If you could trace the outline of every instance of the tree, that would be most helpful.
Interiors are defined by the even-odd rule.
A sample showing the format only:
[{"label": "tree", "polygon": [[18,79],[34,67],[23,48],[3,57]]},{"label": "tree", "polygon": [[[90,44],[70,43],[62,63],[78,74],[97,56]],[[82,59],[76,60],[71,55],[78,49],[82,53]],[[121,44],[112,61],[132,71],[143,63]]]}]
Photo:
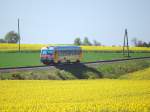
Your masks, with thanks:
[{"label": "tree", "polygon": [[137,47],[143,47],[143,41],[139,40],[137,42]]},{"label": "tree", "polygon": [[3,39],[0,39],[0,43],[5,43],[7,42]]},{"label": "tree", "polygon": [[138,41],[137,42],[137,47],[150,47],[150,42],[145,42],[140,40]]},{"label": "tree", "polygon": [[136,39],[138,38],[134,38],[130,41],[132,41],[136,47],[150,47],[150,42],[146,42],[141,40]]},{"label": "tree", "polygon": [[138,41],[137,38],[133,38],[131,41],[133,42],[134,46],[137,46],[138,42],[137,44]]},{"label": "tree", "polygon": [[8,32],[5,36],[5,41],[8,43],[17,43],[19,40],[19,35],[15,32],[13,31]]},{"label": "tree", "polygon": [[149,48],[150,46],[150,41],[148,44]]},{"label": "tree", "polygon": [[87,37],[85,37],[83,41],[83,45],[92,45],[90,41],[89,41]]},{"label": "tree", "polygon": [[74,45],[81,45],[82,43],[80,38],[75,38],[74,43]]},{"label": "tree", "polygon": [[147,42],[143,42],[143,47],[149,47],[149,44]]},{"label": "tree", "polygon": [[97,46],[101,46],[101,43],[95,40],[93,40],[93,45]]}]

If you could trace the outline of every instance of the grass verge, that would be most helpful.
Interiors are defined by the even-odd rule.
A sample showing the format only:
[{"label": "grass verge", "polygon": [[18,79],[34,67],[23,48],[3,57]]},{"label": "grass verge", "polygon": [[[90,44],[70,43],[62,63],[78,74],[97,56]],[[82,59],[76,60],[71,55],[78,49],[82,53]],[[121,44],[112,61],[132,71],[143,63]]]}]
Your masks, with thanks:
[{"label": "grass verge", "polygon": [[123,75],[127,73],[130,73],[150,67],[150,60],[129,60],[131,61],[120,62],[103,64],[103,63],[96,65],[97,66],[93,65],[86,66],[82,64],[66,65],[59,65],[54,67],[50,69],[42,70],[37,70],[19,71],[14,71],[6,73],[0,73],[0,79],[4,80],[7,79],[13,80],[17,79],[26,80],[30,79],[47,80],[52,79],[56,80],[60,80],[79,79],[90,79],[105,78],[116,79]]},{"label": "grass verge", "polygon": [[145,68],[147,69],[137,71],[135,72],[126,74],[121,76],[119,79],[131,79],[144,80],[148,80],[146,79],[150,80],[150,68]]}]

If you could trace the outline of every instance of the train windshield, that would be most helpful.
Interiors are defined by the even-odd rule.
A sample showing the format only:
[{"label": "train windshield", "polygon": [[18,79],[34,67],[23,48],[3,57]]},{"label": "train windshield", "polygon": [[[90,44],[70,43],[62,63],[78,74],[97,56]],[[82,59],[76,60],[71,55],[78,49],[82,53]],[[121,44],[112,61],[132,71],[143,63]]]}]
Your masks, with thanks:
[{"label": "train windshield", "polygon": [[53,54],[54,51],[52,50],[42,50],[42,54],[47,54],[45,55],[49,54]]}]

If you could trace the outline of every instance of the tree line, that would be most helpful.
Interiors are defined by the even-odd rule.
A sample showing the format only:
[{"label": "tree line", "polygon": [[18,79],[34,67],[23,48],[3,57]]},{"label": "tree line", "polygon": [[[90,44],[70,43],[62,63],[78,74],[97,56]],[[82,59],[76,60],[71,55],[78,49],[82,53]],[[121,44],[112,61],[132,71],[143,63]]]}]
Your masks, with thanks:
[{"label": "tree line", "polygon": [[92,45],[97,46],[101,46],[101,43],[99,41],[95,40],[93,40],[93,43],[89,41],[88,37],[85,37],[82,42],[81,40],[78,36],[76,39],[75,37],[74,44],[75,45],[83,45],[87,46],[85,45],[90,46]]},{"label": "tree line", "polygon": [[19,39],[20,39],[18,33],[14,32],[15,31],[12,31],[8,32],[5,36],[5,37],[0,39],[0,43],[18,43]]},{"label": "tree line", "polygon": [[[88,37],[85,37],[82,42],[81,40],[78,36],[78,38],[75,38],[74,43],[74,45],[82,45],[93,46],[91,45],[98,46],[102,46],[102,45],[99,41],[95,40],[93,40],[93,43],[89,41]],[[136,39],[138,38],[134,38],[130,41],[132,41],[135,47],[150,47],[150,42],[146,42],[141,40]],[[114,46],[116,45],[111,45]]]},{"label": "tree line", "polygon": [[136,39],[138,38],[133,38],[132,41],[134,45],[134,46],[139,47],[150,47],[150,42],[146,42],[141,40]]},{"label": "tree line", "polygon": [[[4,36],[5,37],[0,39],[0,43],[18,43],[20,38],[18,34],[18,33],[15,32],[15,31],[11,31],[9,32]],[[94,39],[92,43],[88,38],[89,37],[85,37],[82,42],[81,38],[80,40],[80,37],[78,37],[74,39],[74,43],[72,44],[77,45],[83,45],[87,46],[85,45],[89,46],[93,46],[91,45],[97,46],[101,46],[102,45],[99,41],[95,40]],[[150,42],[146,42],[141,40],[136,39],[138,38],[133,38],[131,41],[133,42],[134,46],[139,47],[150,47]]]}]

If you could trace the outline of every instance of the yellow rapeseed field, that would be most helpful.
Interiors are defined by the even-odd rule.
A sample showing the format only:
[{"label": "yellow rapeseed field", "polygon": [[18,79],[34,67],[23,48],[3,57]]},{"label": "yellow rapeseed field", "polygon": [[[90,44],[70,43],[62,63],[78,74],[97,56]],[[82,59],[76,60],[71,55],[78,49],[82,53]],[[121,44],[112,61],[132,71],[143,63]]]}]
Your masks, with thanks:
[{"label": "yellow rapeseed field", "polygon": [[[83,50],[88,51],[122,51],[122,47],[120,46],[81,46]],[[49,46],[51,45],[39,44],[21,44],[21,50],[24,51],[32,51],[39,50],[43,47],[45,46]],[[11,44],[1,43],[0,46],[0,51],[17,51],[18,49],[18,44]],[[135,51],[148,51],[146,52],[150,51],[150,48],[146,47],[130,47],[130,50]],[[52,46],[54,45],[52,44],[51,44]]]},{"label": "yellow rapeseed field", "polygon": [[[34,50],[32,51],[36,50],[39,50],[43,47],[48,45],[40,44],[21,44],[20,46],[22,51],[27,50],[25,51],[29,51]],[[2,44],[1,42],[0,47],[0,51],[17,51],[18,49],[18,44],[4,44],[6,43]]]},{"label": "yellow rapeseed field", "polygon": [[[81,46],[83,50],[94,51],[122,51],[123,48],[120,46]],[[130,47],[130,50],[133,51],[150,51],[150,48],[146,47]],[[127,49],[126,47],[125,49]]]},{"label": "yellow rapeseed field", "polygon": [[140,79],[139,80],[143,79],[141,80],[146,79],[150,79],[150,67],[143,70],[140,70],[135,72],[126,74],[121,76],[120,79],[138,79],[136,80]]},{"label": "yellow rapeseed field", "polygon": [[150,112],[150,80],[109,80],[105,79],[103,80],[89,80],[57,81],[29,80],[24,81],[22,80],[0,81],[0,112]]}]

